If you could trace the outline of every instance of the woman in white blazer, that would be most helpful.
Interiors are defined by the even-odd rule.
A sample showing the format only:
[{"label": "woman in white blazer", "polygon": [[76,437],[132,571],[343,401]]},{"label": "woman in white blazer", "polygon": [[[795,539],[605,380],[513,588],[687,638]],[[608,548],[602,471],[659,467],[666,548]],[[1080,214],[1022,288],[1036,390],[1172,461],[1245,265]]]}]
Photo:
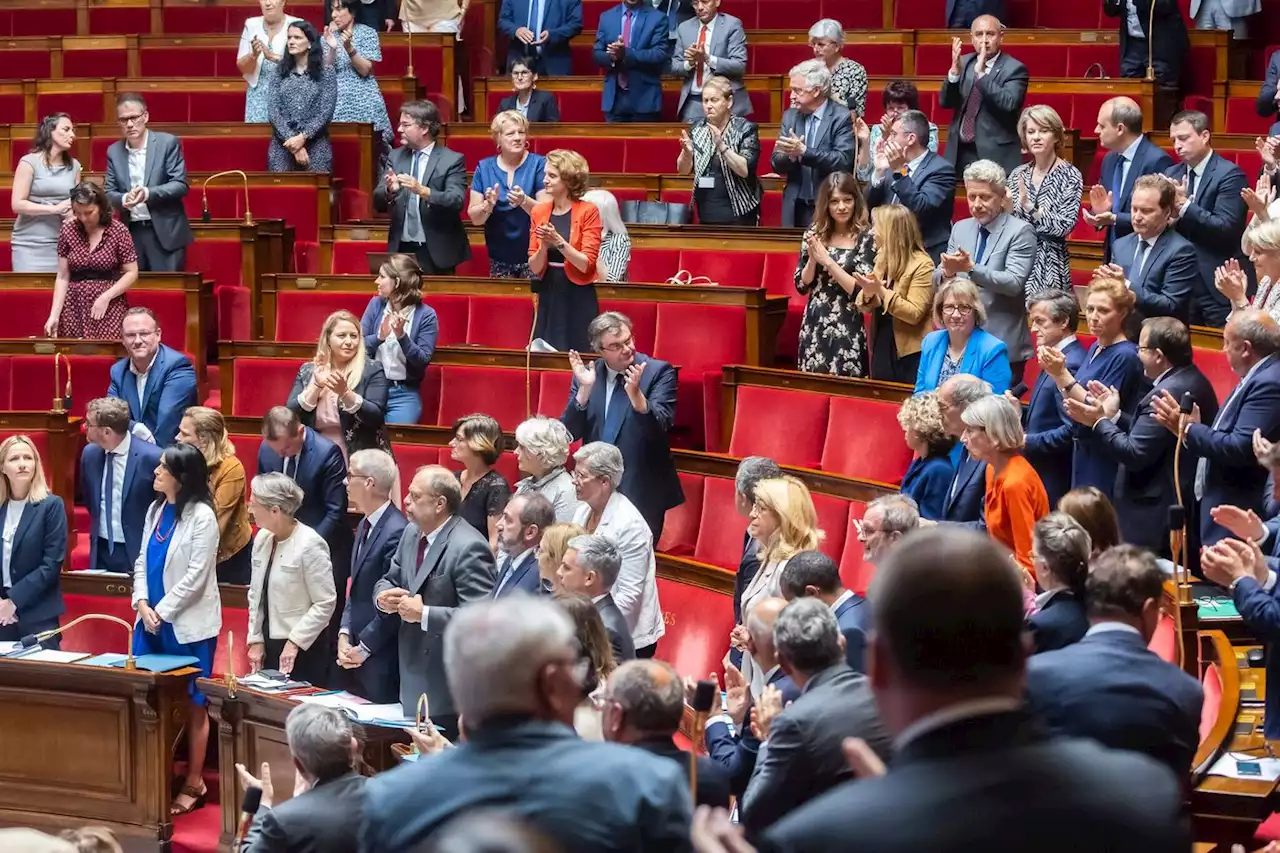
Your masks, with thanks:
[{"label": "woman in white blazer", "polygon": [[[198,448],[175,444],[164,451],[154,474],[154,489],[161,497],[147,511],[141,549],[134,568],[133,605],[139,616],[133,634],[134,655],[161,654],[195,657],[204,677],[211,676],[216,645],[222,622],[216,568],[219,531],[208,483],[207,465]],[[185,814],[202,805],[208,793],[202,777],[209,733],[206,699],[190,681],[192,699],[187,726],[189,765],[180,792],[169,807],[171,815]]]},{"label": "woman in white blazer", "polygon": [[249,510],[256,525],[260,528],[253,545],[251,582],[249,590],[248,655],[252,670],[273,669],[318,686],[326,682],[331,658],[327,630],[336,605],[336,590],[328,543],[309,527],[297,521],[294,516],[303,499],[303,492],[290,477],[276,472],[255,476],[252,482]]},{"label": "woman in white blazer", "polygon": [[580,505],[572,520],[590,533],[604,536],[614,543],[622,557],[621,571],[611,590],[614,601],[628,622],[637,658],[652,658],[656,649],[656,644],[665,631],[656,583],[656,569],[651,530],[639,511],[629,499],[617,491],[624,469],[621,453],[614,445],[603,442],[592,442],[582,446],[574,455],[575,469],[572,475]]}]

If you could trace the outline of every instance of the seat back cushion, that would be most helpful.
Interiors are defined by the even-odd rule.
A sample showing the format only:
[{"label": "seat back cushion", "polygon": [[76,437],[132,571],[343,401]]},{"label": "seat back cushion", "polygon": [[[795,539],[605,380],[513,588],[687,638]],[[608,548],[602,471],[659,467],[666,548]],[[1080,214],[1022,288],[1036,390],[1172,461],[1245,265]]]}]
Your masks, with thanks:
[{"label": "seat back cushion", "polygon": [[729,451],[732,456],[764,455],[782,464],[817,469],[821,460],[829,415],[831,398],[825,395],[754,386],[740,386],[737,391],[734,419]]},{"label": "seat back cushion", "polygon": [[896,418],[899,408],[897,404],[865,399],[832,396],[830,404],[830,412],[821,462],[822,470],[847,476],[896,484],[910,463],[912,456]]}]

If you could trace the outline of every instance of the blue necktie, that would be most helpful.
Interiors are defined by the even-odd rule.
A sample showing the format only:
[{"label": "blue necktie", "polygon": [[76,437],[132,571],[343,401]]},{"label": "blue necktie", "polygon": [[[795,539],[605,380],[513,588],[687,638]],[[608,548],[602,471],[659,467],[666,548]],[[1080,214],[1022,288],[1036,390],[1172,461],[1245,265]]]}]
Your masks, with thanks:
[{"label": "blue necktie", "polygon": [[1120,154],[1113,177],[1113,182],[1111,190],[1113,198],[1113,213],[1121,205],[1124,183],[1124,176],[1125,166],[1128,161],[1127,156]]},{"label": "blue necktie", "polygon": [[509,578],[512,570],[513,556],[507,555],[503,563],[500,575],[499,582],[495,588],[494,593],[494,598],[498,597]]},{"label": "blue necktie", "polygon": [[613,392],[607,403],[605,419],[603,440],[611,444],[615,441],[620,430],[625,410],[628,402],[624,387],[624,374],[618,374],[615,379]]},{"label": "blue necktie", "polygon": [[114,487],[114,459],[117,454],[109,451],[106,455],[106,481],[104,498],[107,530],[108,554],[114,554],[114,533],[115,529],[113,521],[114,509],[114,501],[113,497]]},{"label": "blue necktie", "polygon": [[981,263],[985,252],[990,231],[984,226],[979,228],[978,242],[975,255],[972,260],[975,265]]}]

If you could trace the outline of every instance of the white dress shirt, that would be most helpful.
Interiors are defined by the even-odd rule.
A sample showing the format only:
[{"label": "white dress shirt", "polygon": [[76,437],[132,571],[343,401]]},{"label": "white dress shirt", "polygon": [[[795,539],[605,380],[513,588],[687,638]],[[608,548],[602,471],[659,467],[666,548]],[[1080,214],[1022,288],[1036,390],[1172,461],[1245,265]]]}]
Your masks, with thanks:
[{"label": "white dress shirt", "polygon": [[853,590],[846,589],[832,604],[830,607],[833,613],[855,594]]},{"label": "white dress shirt", "polygon": [[158,347],[144,371],[139,372],[131,358],[128,363],[129,371],[133,374],[136,380],[137,394],[140,407],[145,399],[145,393],[148,380],[149,374],[159,353]]},{"label": "white dress shirt", "polygon": [[[708,56],[703,76],[703,83],[715,74],[716,61],[710,54],[710,46],[712,42],[714,30],[719,17],[718,13],[711,21],[705,24],[699,23],[700,28],[705,27],[706,32],[703,41],[703,46]],[[697,81],[696,67],[685,60],[685,65],[690,74],[691,86],[690,90],[691,94],[701,94],[702,88]],[[690,46],[697,46],[697,36]]]},{"label": "white dress shirt", "polygon": [[1191,174],[1195,174],[1195,183],[1194,187],[1188,194],[1187,200],[1178,208],[1178,213],[1179,217],[1183,216],[1188,205],[1192,203],[1196,195],[1199,191],[1204,179],[1207,166],[1212,158],[1214,153],[1211,149],[1201,161],[1198,165],[1190,168],[1188,172],[1188,183]]},{"label": "white dress shirt", "polygon": [[1126,20],[1128,35],[1133,38],[1145,39],[1146,35],[1136,6],[1135,0],[1127,0],[1126,7]]},{"label": "white dress shirt", "polygon": [[[407,377],[407,368],[405,354],[395,334],[388,334],[387,338],[380,343],[376,353],[378,362],[382,365],[386,378],[390,381],[404,381]],[[405,337],[411,336],[416,309],[416,305],[407,305],[393,312],[389,302],[382,313],[384,317],[398,315],[405,318]]]},{"label": "white dress shirt", "polygon": [[112,464],[113,487],[112,494],[112,513],[109,519],[106,514],[106,496],[107,468],[105,463],[100,487],[101,495],[99,509],[100,520],[98,534],[100,538],[118,543],[126,542],[121,519],[123,496],[123,487],[132,437],[126,433],[121,442],[111,453],[115,454]]},{"label": "white dress shirt", "polygon": [[[137,148],[130,147],[126,141],[125,146],[128,159],[128,167],[130,188],[146,187],[145,181],[147,150],[149,139],[149,131],[145,131],[141,147]],[[145,204],[137,204],[130,212],[131,221],[150,220],[149,210]]]},{"label": "white dress shirt", "polygon": [[6,505],[6,513],[3,531],[3,544],[2,577],[0,577],[0,585],[6,588],[12,587],[12,552],[17,530],[28,500],[10,499]]}]

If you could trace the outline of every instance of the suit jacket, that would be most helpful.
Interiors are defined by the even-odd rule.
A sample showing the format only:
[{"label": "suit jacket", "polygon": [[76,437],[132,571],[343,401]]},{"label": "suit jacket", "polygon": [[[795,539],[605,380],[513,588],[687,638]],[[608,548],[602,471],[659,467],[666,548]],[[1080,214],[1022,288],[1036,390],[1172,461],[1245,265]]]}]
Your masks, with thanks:
[{"label": "suit jacket", "polygon": [[[299,524],[287,540],[277,543],[269,531],[259,529],[252,547],[252,576],[248,594],[248,643],[258,643],[269,639],[290,641],[301,650],[309,650],[330,623],[337,601],[334,579],[335,574],[327,543],[305,524]],[[263,609],[263,593],[268,593],[268,609]]]},{"label": "suit jacket", "polygon": [[900,486],[900,492],[916,501],[921,517],[936,521],[942,518],[946,497],[955,473],[948,452],[935,455],[913,459],[902,479]]},{"label": "suit jacket", "polygon": [[[415,309],[412,322],[405,327],[405,333],[397,339],[405,356],[406,370],[405,384],[410,387],[420,386],[435,350],[438,338],[438,318],[435,310],[425,303],[420,303]],[[388,300],[375,295],[370,301],[362,317],[361,330],[364,337],[367,358],[374,359],[381,343],[377,336]]]},{"label": "suit jacket", "polygon": [[[1106,454],[1118,464],[1113,501],[1126,541],[1165,555],[1169,553],[1167,508],[1177,502],[1173,466],[1176,438],[1153,418],[1151,402],[1155,396],[1166,390],[1178,401],[1189,391],[1200,409],[1202,422],[1212,423],[1218,411],[1218,402],[1212,385],[1194,364],[1170,370],[1153,389],[1142,398],[1134,415],[1122,413],[1117,421],[1101,420],[1092,432],[1100,440]],[[1191,453],[1183,453],[1181,460],[1182,493],[1188,504],[1192,501],[1196,461]]]},{"label": "suit jacket", "polygon": [[[954,224],[947,248],[948,254],[964,248],[974,260],[974,268],[966,275],[979,290],[987,313],[986,331],[1002,340],[1006,345],[1010,362],[1025,362],[1033,354],[1026,310],[1027,282],[1034,264],[1038,244],[1035,229],[1030,223],[1002,212],[987,227],[989,234],[982,256],[977,255],[980,223],[971,217]],[[940,265],[933,276],[936,285],[943,279]]]},{"label": "suit jacket", "polygon": [[[696,759],[697,765],[697,787],[695,803],[715,808],[729,809],[732,797],[728,772],[722,765],[707,756],[698,755]],[[671,737],[647,739],[635,742],[632,746],[656,756],[667,758],[683,769],[687,776],[689,765],[690,753],[678,747]]]},{"label": "suit jacket", "polygon": [[[526,108],[526,118],[529,123],[552,122],[560,122],[560,116],[558,102],[552,92],[536,89],[531,92]],[[517,95],[513,93],[500,101],[499,111],[516,110]]]},{"label": "suit jacket", "polygon": [[[142,532],[148,510],[157,497],[153,485],[155,468],[159,464],[162,451],[156,445],[131,437],[124,477],[120,515],[125,541],[126,553],[131,563],[136,560],[143,541]],[[81,454],[79,477],[80,503],[87,508],[90,516],[90,549],[89,568],[99,568],[97,550],[101,527],[101,513],[104,509],[102,494],[105,454],[101,447],[91,443],[86,445]]]},{"label": "suit jacket", "polygon": [[275,806],[261,809],[239,847],[239,853],[348,853],[356,849],[364,801],[363,792],[367,779],[354,771],[338,777],[320,782],[310,790]]},{"label": "suit jacket", "polygon": [[1263,117],[1269,117],[1277,114],[1278,110],[1276,101],[1277,93],[1280,88],[1280,51],[1271,54],[1256,104],[1256,112]]},{"label": "suit jacket", "polygon": [[632,853],[640,850],[690,853],[689,833],[691,810],[687,772],[670,760],[628,746],[581,740],[571,728],[556,722],[512,717],[486,723],[483,727],[468,725],[467,741],[456,747],[380,774],[367,781],[360,853],[408,853],[456,814],[487,806],[501,807],[549,837],[561,850],[597,853]]},{"label": "suit jacket", "polygon": [[1149,650],[1142,636],[1135,631],[1114,630],[1091,633],[1075,644],[1028,659],[1026,687],[1028,707],[1058,733],[1072,737],[1091,738],[1108,747],[1142,753],[1166,765],[1179,779],[1188,779],[1199,738],[1203,691],[1199,681]]},{"label": "suit jacket", "polygon": [[[501,562],[499,563],[492,593],[493,598],[505,597],[519,590],[531,595],[537,595],[541,580],[537,563],[536,551],[530,551],[524,559],[512,565],[510,577],[503,583]],[[503,585],[499,592],[499,584]]]},{"label": "suit jacket", "polygon": [[[1141,31],[1149,38],[1148,23],[1154,5],[1153,29],[1157,36],[1151,43],[1153,64],[1169,66],[1174,83],[1183,76],[1185,60],[1190,50],[1189,32],[1178,0],[1134,0]],[[1130,50],[1131,38],[1128,31],[1126,0],[1103,0],[1103,11],[1107,16],[1120,19],[1119,28],[1120,47],[1122,56]]]},{"label": "suit jacket", "polygon": [[[856,141],[847,110],[833,101],[827,101],[813,144],[799,159],[793,159],[776,148],[770,158],[773,171],[786,178],[783,198],[782,227],[794,227],[795,202],[800,198],[804,169],[812,169],[812,182],[815,198],[822,180],[832,172],[852,172],[855,157]],[[806,134],[807,116],[795,108],[788,108],[783,115],[779,137],[792,132],[803,138]]]},{"label": "suit jacket", "polygon": [[[971,9],[975,17],[982,15],[992,15],[1004,21],[1004,0],[981,0],[976,7]],[[942,22],[950,27],[957,0],[946,0],[945,16]],[[973,3],[968,4],[973,7]]]},{"label": "suit jacket", "polygon": [[[374,191],[374,207],[378,212],[390,212],[390,225],[388,231],[388,252],[399,252],[403,236],[407,205],[418,203],[427,251],[434,266],[444,269],[455,267],[470,258],[470,249],[460,214],[469,196],[469,184],[463,155],[445,147],[437,140],[422,171],[424,179],[421,183],[432,191],[429,198],[419,198],[403,188],[391,196],[383,180],[378,181]],[[395,174],[409,173],[412,169],[413,151],[403,146],[393,150],[388,159],[388,168]]]},{"label": "suit jacket", "polygon": [[132,420],[144,424],[154,437],[157,445],[163,449],[174,442],[185,409],[198,404],[196,375],[190,359],[180,352],[161,343],[149,371],[145,388],[145,399],[139,401],[137,379],[130,370],[130,358],[122,358],[111,367],[108,396],[125,400],[129,405]]},{"label": "suit jacket", "polygon": [[1113,190],[1117,168],[1121,168],[1122,155],[1112,150],[1104,156],[1101,168],[1100,185],[1114,194],[1112,208],[1116,218],[1115,225],[1107,227],[1104,248],[1104,260],[1111,262],[1114,241],[1132,232],[1130,208],[1133,186],[1139,176],[1162,173],[1173,166],[1173,160],[1166,152],[1143,137],[1138,144],[1120,193],[1115,196]]},{"label": "suit jacket", "polygon": [[[1021,411],[1026,439],[1024,454],[1039,473],[1052,507],[1056,506],[1058,501],[1071,487],[1071,468],[1073,449],[1073,424],[1065,414],[1061,393],[1052,378],[1042,370],[1038,375],[1029,402]],[[1067,369],[1075,376],[1086,356],[1085,347],[1074,339],[1063,348]]]},{"label": "suit jacket", "polygon": [[[569,41],[583,31],[582,6],[580,0],[545,0],[542,12],[541,29],[548,33],[547,41],[537,47],[524,44],[515,37],[516,30],[523,27],[533,30],[537,22],[531,19],[531,0],[503,0],[500,6],[497,24],[498,30],[508,38],[507,70],[518,59],[531,59],[537,73],[554,76],[565,76],[573,74]],[[529,121],[553,121],[558,119],[534,119],[531,101]]]},{"label": "suit jacket", "polygon": [[1257,464],[1252,447],[1252,433],[1258,428],[1269,441],[1280,439],[1280,357],[1273,355],[1257,367],[1252,377],[1242,380],[1223,403],[1214,426],[1212,421],[1189,425],[1186,434],[1186,448],[1193,456],[1205,458],[1207,465],[1203,496],[1200,502],[1200,527],[1202,545],[1213,544],[1229,535],[1228,531],[1214,523],[1209,514],[1211,508],[1224,504],[1230,504],[1262,513],[1267,470]]},{"label": "suit jacket", "polygon": [[[619,492],[611,495],[606,504],[594,532],[609,539],[618,548],[623,565],[611,589],[611,598],[623,616],[635,646],[639,649],[655,643],[665,632],[656,583],[656,566],[651,529],[635,505]],[[587,503],[581,503],[573,521],[586,528],[591,510]]]},{"label": "suit jacket", "polygon": [[635,649],[628,623],[609,592],[594,603],[604,624],[616,664],[620,664],[626,661],[635,659]]},{"label": "suit jacket", "polygon": [[994,64],[980,80],[975,77],[977,53],[962,58],[960,79],[953,83],[945,76],[939,98],[939,106],[954,110],[944,157],[955,166],[960,145],[960,131],[966,104],[974,85],[978,86],[980,102],[976,118],[974,145],[979,157],[996,162],[1009,174],[1023,161],[1017,126],[1026,96],[1029,79],[1027,67],[1003,50]]},{"label": "suit jacket", "polygon": [[576,377],[571,383],[567,404],[560,418],[575,439],[585,443],[599,440],[611,443],[618,447],[626,464],[619,491],[633,502],[650,525],[664,517],[666,510],[684,502],[684,495],[670,453],[668,433],[673,423],[677,397],[677,370],[668,363],[637,352],[634,362],[646,364],[639,387],[648,402],[648,412],[642,415],[629,406],[625,406],[621,426],[616,435],[605,435],[607,367],[603,358],[597,359],[593,367],[597,376],[586,406],[581,409],[575,404],[578,387]]},{"label": "suit jacket", "polygon": [[880,757],[887,757],[890,749],[889,736],[880,721],[868,680],[842,662],[814,675],[805,686],[803,694],[772,721],[768,740],[740,805],[743,826],[750,832],[759,832],[805,803],[853,776],[844,758],[840,744],[848,737],[862,737]]},{"label": "suit jacket", "polygon": [[[366,359],[361,379],[352,390],[361,397],[361,406],[354,412],[350,412],[338,405],[339,419],[348,454],[365,449],[379,449],[390,452],[390,445],[385,426],[385,416],[389,383],[379,361]],[[315,428],[316,409],[305,409],[298,399],[311,382],[316,368],[314,362],[306,362],[299,368],[286,405],[298,415],[299,419],[307,428]]]},{"label": "suit jacket", "polygon": [[428,695],[430,712],[438,717],[456,714],[445,671],[442,635],[457,609],[467,603],[489,597],[495,578],[494,559],[487,540],[459,516],[452,516],[437,530],[421,564],[416,563],[421,531],[412,521],[406,525],[387,574],[375,584],[374,595],[398,587],[423,598],[424,614],[422,624],[400,621],[398,635],[400,670],[400,700],[406,715],[414,714],[420,695]]},{"label": "suit jacket", "polygon": [[846,663],[856,673],[866,673],[865,659],[867,634],[871,627],[871,613],[864,597],[855,593],[833,609],[838,625],[846,643]]},{"label": "suit jacket", "polygon": [[[1245,577],[1235,584],[1232,594],[1233,600],[1246,626],[1265,643],[1265,658],[1268,683],[1273,683],[1271,679],[1280,679],[1280,655],[1276,654],[1275,642],[1280,631],[1280,604],[1275,597],[1280,583],[1267,592],[1253,577]],[[1267,691],[1265,699],[1264,722],[1264,734],[1267,739],[1280,738],[1280,691]],[[1275,549],[1271,548],[1266,552],[1274,555]]]},{"label": "suit jacket", "polygon": [[[1172,228],[1168,228],[1157,238],[1153,247],[1148,250],[1141,272],[1136,271],[1136,255],[1139,243],[1138,234],[1131,233],[1115,241],[1111,260],[1122,267],[1137,299],[1136,307],[1143,317],[1172,316],[1186,323],[1189,319],[1192,303],[1197,291],[1203,289],[1197,264],[1196,247]],[[1134,322],[1140,322],[1140,317],[1134,316]]]},{"label": "suit jacket", "polygon": [[[220,633],[222,606],[217,584],[216,569],[219,532],[215,513],[209,504],[192,502],[185,507],[170,536],[163,569],[164,596],[158,601],[148,602],[163,621],[171,625],[178,643],[191,643],[215,637]],[[147,552],[164,503],[158,500],[148,510],[142,532],[143,547],[136,558],[134,569],[132,603],[135,611],[140,601],[149,599],[147,576]]]},{"label": "suit jacket", "polygon": [[952,162],[931,152],[927,151],[913,175],[894,175],[881,182],[872,181],[867,188],[868,209],[893,202],[895,198],[915,214],[921,230],[926,250],[936,265],[951,235],[957,176]]},{"label": "suit jacket", "polygon": [[621,4],[606,10],[600,16],[593,52],[595,63],[605,71],[601,110],[612,113],[619,88],[619,74],[626,72],[631,111],[635,113],[659,113],[662,107],[661,76],[667,69],[671,59],[668,18],[645,1],[630,9],[632,16],[629,45],[617,64],[607,53],[606,46],[620,39],[623,29],[625,5]]},{"label": "suit jacket", "polygon": [[[1252,265],[1241,249],[1241,239],[1249,216],[1240,192],[1252,183],[1241,168],[1220,155],[1211,153],[1206,164],[1203,177],[1198,180],[1190,201],[1177,220],[1176,231],[1191,243],[1197,259],[1198,273],[1194,283],[1191,322],[1202,325],[1223,326],[1230,311],[1230,304],[1214,285],[1214,272],[1229,258],[1236,258],[1251,278],[1255,278]],[[1186,163],[1180,163],[1165,171],[1167,175],[1180,182],[1189,174]]]},{"label": "suit jacket", "polygon": [[[755,767],[761,743],[751,731],[749,725],[744,725],[741,731],[736,732],[731,728],[729,717],[717,716],[708,721],[705,734],[708,756],[723,766],[728,773],[733,795],[741,801]],[[776,668],[766,679],[766,684],[773,685],[781,692],[784,707],[799,698],[801,691],[780,668]],[[744,720],[749,721],[752,703],[749,690]]]},{"label": "suit jacket", "polygon": [[955,523],[981,524],[984,512],[986,487],[985,482],[987,464],[969,456],[966,450],[961,446],[959,460],[956,466],[956,486],[949,492],[944,508],[943,520]]},{"label": "suit jacket", "polygon": [[[144,169],[144,185],[149,192],[145,204],[150,215],[157,240],[165,251],[173,252],[184,247],[194,240],[182,199],[188,194],[188,175],[180,141],[171,134],[148,129],[146,139],[147,148]],[[118,140],[110,145],[107,151],[107,168],[104,185],[108,197],[123,221],[129,224],[132,214],[123,207],[123,198],[132,187],[130,178],[125,140]]]},{"label": "suit jacket", "polygon": [[1034,645],[1033,653],[1040,653],[1063,648],[1081,640],[1089,628],[1089,621],[1084,603],[1077,598],[1074,592],[1068,589],[1058,589],[1041,608],[1026,620]]},{"label": "suit jacket", "polygon": [[[305,436],[294,479],[304,492],[303,502],[295,515],[298,521],[313,529],[320,537],[329,543],[331,552],[336,552],[335,545],[345,541],[349,548],[351,532],[344,522],[347,505],[345,481],[346,466],[341,449],[309,427],[304,426]],[[264,442],[260,445],[257,462],[257,473],[283,472],[283,459]]]},{"label": "suit jacket", "polygon": [[[374,605],[374,587],[388,571],[407,523],[403,514],[393,505],[389,505],[373,527],[367,533],[364,543],[353,550],[350,572],[350,592],[342,614],[340,630],[346,632],[352,645],[364,645],[370,653],[361,666],[353,670],[344,670],[357,695],[379,704],[399,701],[399,668],[397,635],[400,621],[398,615],[383,613]],[[360,523],[367,527],[367,518]],[[361,531],[358,527],[357,542]]]},{"label": "suit jacket", "polygon": [[[992,387],[994,393],[1001,394],[1010,388],[1012,375],[1010,363],[1009,351],[1004,341],[986,329],[976,328],[967,343],[961,361],[960,372],[976,376],[988,382]],[[922,347],[915,392],[937,390],[944,360],[949,344],[949,334],[944,328],[929,333],[925,338]]]},{"label": "suit jacket", "polygon": [[[57,495],[50,494],[38,503],[27,503],[15,531],[9,563],[10,585],[7,597],[16,606],[19,634],[31,633],[25,626],[51,622],[66,611],[60,588],[60,575],[68,543],[66,509],[63,500]],[[9,504],[0,502],[0,531],[4,530]]]},{"label": "suit jacket", "polygon": [[[725,77],[731,83],[733,90],[732,113],[744,117],[752,114],[752,105],[742,79],[746,71],[748,55],[744,26],[739,18],[719,12],[714,20],[710,41],[703,45],[716,65],[714,72],[709,68],[704,71],[704,82],[713,75]],[[670,73],[684,79],[677,107],[677,115],[682,111],[691,93],[696,70],[685,61],[685,51],[696,44],[702,24],[697,18],[690,18],[679,25],[676,31],[676,41],[671,60]]]},{"label": "suit jacket", "polygon": [[844,784],[783,818],[766,834],[765,850],[795,853],[825,853],[832,850],[874,850],[878,853],[916,853],[923,850],[1036,850],[1045,853],[1072,853],[1083,850],[1142,850],[1151,853],[1185,853],[1191,846],[1190,833],[1181,811],[1182,782],[1156,761],[1125,751],[1112,751],[1090,741],[1048,738],[1022,710],[968,717],[928,730],[901,746],[886,776]]}]

